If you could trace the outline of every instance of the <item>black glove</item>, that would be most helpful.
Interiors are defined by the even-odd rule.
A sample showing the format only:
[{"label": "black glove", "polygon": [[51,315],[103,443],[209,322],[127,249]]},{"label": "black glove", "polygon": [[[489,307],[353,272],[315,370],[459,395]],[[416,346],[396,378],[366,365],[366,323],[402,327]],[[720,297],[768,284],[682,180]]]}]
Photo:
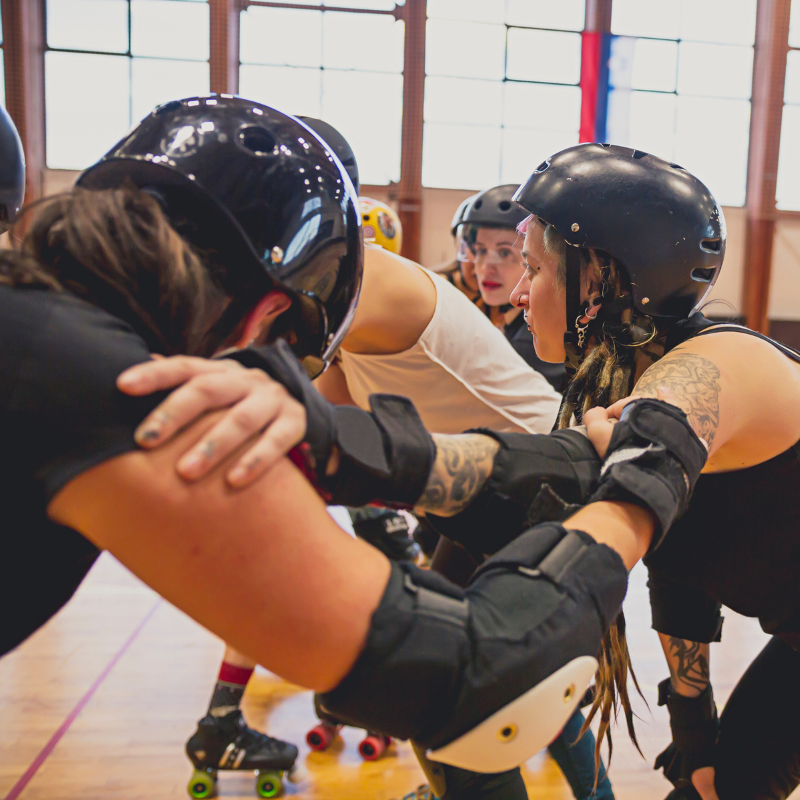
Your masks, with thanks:
[{"label": "black glove", "polygon": [[696,800],[699,796],[691,782],[692,773],[701,767],[713,766],[713,756],[718,734],[719,723],[710,683],[698,697],[693,698],[681,696],[672,690],[669,678],[659,684],[659,705],[668,705],[673,741],[656,759],[654,769],[663,769],[664,775],[682,794],[670,794],[671,799],[685,798]]},{"label": "black glove", "polygon": [[[374,501],[383,501],[403,506],[413,506],[424,490],[435,460],[436,448],[430,435],[425,429],[412,403],[407,398],[378,394],[370,396],[371,413],[351,406],[335,406],[325,399],[313,386],[306,372],[285,341],[279,339],[275,344],[234,351],[225,355],[249,368],[259,368],[287,389],[306,409],[307,429],[304,438],[318,488],[328,502],[358,507]],[[326,471],[330,458],[337,451],[340,455],[340,464],[335,474],[327,476]]]}]

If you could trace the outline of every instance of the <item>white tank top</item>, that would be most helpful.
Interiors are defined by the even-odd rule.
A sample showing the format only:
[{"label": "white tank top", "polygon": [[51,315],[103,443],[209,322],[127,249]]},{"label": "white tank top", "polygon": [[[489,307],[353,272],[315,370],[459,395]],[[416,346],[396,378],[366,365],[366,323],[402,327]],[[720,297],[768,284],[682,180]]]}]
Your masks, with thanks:
[{"label": "white tank top", "polygon": [[456,288],[443,278],[421,267],[436,287],[437,299],[434,315],[417,343],[406,351],[389,355],[366,355],[340,350],[342,367],[351,396],[360,407],[368,408],[368,396],[373,393],[388,393],[409,397],[414,403],[426,428],[431,432],[458,433],[472,427],[484,427],[495,430],[548,434],[553,426],[561,398],[544,377],[529,367],[508,342],[503,333],[490,322],[485,315]]}]

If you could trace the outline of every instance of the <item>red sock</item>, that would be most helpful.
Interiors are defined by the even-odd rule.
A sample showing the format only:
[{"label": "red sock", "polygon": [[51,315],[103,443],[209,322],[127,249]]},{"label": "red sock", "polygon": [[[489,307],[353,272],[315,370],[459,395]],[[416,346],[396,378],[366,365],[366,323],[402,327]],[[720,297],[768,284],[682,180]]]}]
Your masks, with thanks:
[{"label": "red sock", "polygon": [[208,711],[213,716],[220,717],[238,709],[247,684],[255,668],[238,667],[223,660]]}]

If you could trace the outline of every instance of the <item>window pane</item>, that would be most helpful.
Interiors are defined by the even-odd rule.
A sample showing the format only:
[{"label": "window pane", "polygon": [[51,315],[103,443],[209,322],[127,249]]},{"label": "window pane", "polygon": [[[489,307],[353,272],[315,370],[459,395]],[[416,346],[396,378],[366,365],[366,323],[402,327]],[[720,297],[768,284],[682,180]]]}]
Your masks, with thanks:
[{"label": "window pane", "polygon": [[241,65],[239,75],[239,91],[242,96],[276,108],[286,113],[316,117],[320,117],[320,104],[322,71],[318,69],[283,67],[252,66]]},{"label": "window pane", "polygon": [[134,121],[141,120],[158,105],[169,101],[209,93],[209,67],[207,62],[172,61],[166,60],[133,58],[131,67],[132,117]]},{"label": "window pane", "polygon": [[681,0],[681,18],[680,39],[732,44],[753,45],[755,37],[756,0]]},{"label": "window pane", "polygon": [[[629,132],[626,144],[657,156],[665,160],[672,160],[675,156],[676,116],[677,99],[675,95],[639,92],[633,92],[630,96],[630,113]],[[617,143],[617,139],[609,136],[609,140]]]},{"label": "window pane", "polygon": [[323,88],[321,118],[330,123],[341,132],[353,149],[359,169],[361,183],[386,184],[390,181],[398,181],[400,176],[400,151],[402,104],[402,76],[382,73],[348,72],[325,70],[323,74]]},{"label": "window pane", "polygon": [[800,210],[800,150],[796,145],[800,137],[800,106],[784,106],[783,113],[780,152],[777,181],[777,208],[785,210]]},{"label": "window pane", "polygon": [[395,21],[392,17],[348,13],[326,12],[323,16],[323,64],[326,68],[355,69],[380,72],[401,73],[403,69],[403,43],[404,23]]},{"label": "window pane", "polygon": [[128,51],[128,3],[124,0],[47,0],[47,42],[50,47],[78,50],[95,50],[124,53]]},{"label": "window pane", "polygon": [[787,67],[786,72],[784,101],[787,103],[800,103],[800,51],[789,51],[787,58]]},{"label": "window pane", "polygon": [[676,89],[678,49],[677,42],[642,39],[638,39],[635,44],[633,64],[631,79],[632,88],[636,89],[671,92]]},{"label": "window pane", "polygon": [[424,186],[434,187],[472,189],[476,190],[498,185],[500,176],[501,128],[491,126],[463,126],[425,123],[422,180]]},{"label": "window pane", "polygon": [[504,22],[505,8],[505,0],[427,0],[427,14],[429,18],[435,18],[468,21],[499,23]]},{"label": "window pane", "polygon": [[[50,52],[45,54],[46,134],[47,166],[51,168],[82,169],[91,165],[123,137],[130,127],[130,60],[124,56],[105,56]],[[104,102],[98,102],[98,97],[102,97]]]},{"label": "window pane", "polygon": [[585,0],[559,0],[555,2],[548,0],[507,0],[506,19],[507,24],[521,25],[540,28],[550,28],[580,31],[584,28],[585,8]]},{"label": "window pane", "polygon": [[507,82],[504,86],[505,97],[503,121],[504,125],[545,130],[574,132],[576,141],[580,125],[581,91],[579,87],[565,86],[556,86]]},{"label": "window pane", "polygon": [[265,7],[251,7],[240,15],[240,58],[243,63],[270,64],[321,67],[322,35],[322,12],[317,12]]},{"label": "window pane", "polygon": [[721,45],[711,45],[688,42],[682,42],[679,46],[678,77],[678,93],[713,97],[750,98],[752,87],[753,48]]},{"label": "window pane", "polygon": [[[345,3],[340,0],[322,0],[322,5],[331,6],[343,6],[351,8],[358,8],[376,10],[393,10],[395,6],[394,0],[345,0]],[[318,0],[306,0],[306,3],[312,5],[316,4]],[[396,5],[405,5],[404,0],[400,0]]]},{"label": "window pane", "polygon": [[514,79],[577,84],[580,79],[581,57],[581,38],[578,34],[511,28],[508,32],[508,48],[506,74],[508,78]]},{"label": "window pane", "polygon": [[432,122],[475,124],[500,124],[503,112],[503,83],[496,81],[488,81],[442,77],[427,77],[425,87],[425,106],[424,115],[425,121]]},{"label": "window pane", "polygon": [[134,55],[202,60],[209,60],[209,9],[207,3],[183,2],[179,0],[131,0],[131,50]]},{"label": "window pane", "polygon": [[745,198],[750,112],[750,102],[742,100],[730,100],[688,97],[677,97],[677,134],[674,160],[697,175],[705,183],[721,204],[738,206],[743,205]]},{"label": "window pane", "polygon": [[791,5],[789,40],[789,45],[792,47],[800,47],[800,0],[792,0]]},{"label": "window pane", "polygon": [[553,154],[578,143],[578,130],[571,132],[523,129],[519,128],[506,128],[503,132],[503,145],[500,183],[521,183],[529,177],[538,164]]},{"label": "window pane", "polygon": [[680,4],[672,0],[668,2],[664,0],[614,0],[612,8],[612,17],[611,30],[613,34],[636,36],[647,36],[659,38],[679,38],[680,28]]},{"label": "window pane", "polygon": [[430,75],[449,75],[459,77],[469,77],[501,80],[504,76],[506,27],[499,25],[493,25],[468,22],[454,22],[432,19],[427,24],[426,59],[426,73]]}]

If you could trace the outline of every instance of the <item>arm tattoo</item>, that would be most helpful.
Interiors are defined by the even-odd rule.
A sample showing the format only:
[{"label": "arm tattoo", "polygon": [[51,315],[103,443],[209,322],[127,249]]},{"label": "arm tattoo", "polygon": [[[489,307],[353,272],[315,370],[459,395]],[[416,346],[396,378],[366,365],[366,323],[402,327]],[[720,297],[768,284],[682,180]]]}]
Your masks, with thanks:
[{"label": "arm tattoo", "polygon": [[669,651],[668,662],[673,686],[677,690],[680,685],[702,692],[709,683],[709,663],[707,653],[708,645],[681,639],[676,637],[669,637]]},{"label": "arm tattoo", "polygon": [[706,442],[711,450],[719,423],[720,371],[713,362],[696,354],[675,350],[654,364],[646,370],[634,388],[633,394],[656,398],[659,387],[666,387],[676,395],[679,407],[685,412],[695,433]]},{"label": "arm tattoo", "polygon": [[499,443],[489,437],[478,434],[462,434],[458,435],[434,435],[437,451],[435,463],[426,487],[417,504],[420,509],[444,516],[454,515],[468,506],[482,490],[493,469],[494,457],[499,449]]}]

